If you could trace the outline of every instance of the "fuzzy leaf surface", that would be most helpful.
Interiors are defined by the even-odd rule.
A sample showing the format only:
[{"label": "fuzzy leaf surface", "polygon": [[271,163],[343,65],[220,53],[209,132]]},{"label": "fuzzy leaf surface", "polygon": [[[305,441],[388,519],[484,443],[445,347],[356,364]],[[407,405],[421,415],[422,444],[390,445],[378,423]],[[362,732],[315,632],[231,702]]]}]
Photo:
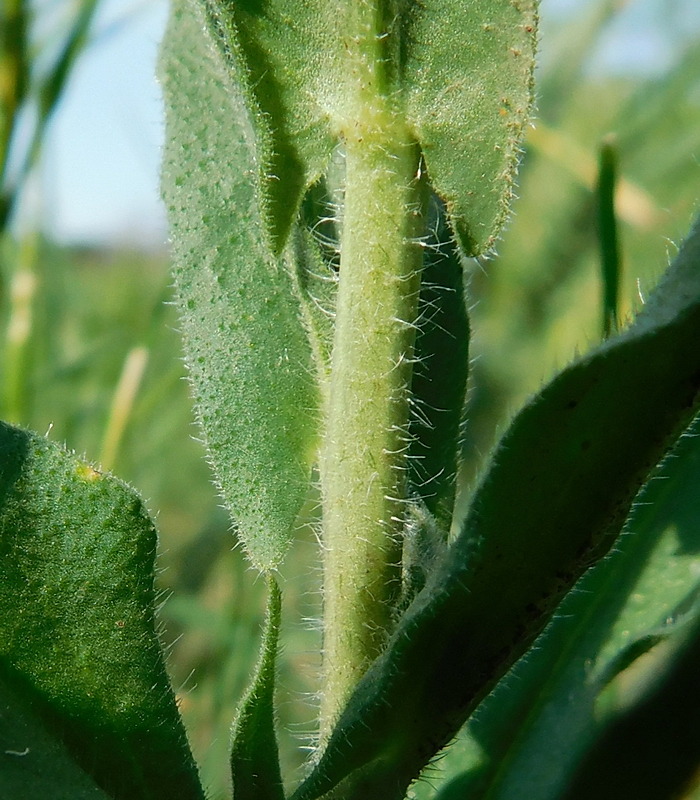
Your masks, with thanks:
[{"label": "fuzzy leaf surface", "polygon": [[161,68],[165,88],[167,129],[163,185],[172,231],[176,286],[187,359],[199,418],[220,489],[252,561],[262,570],[279,564],[292,537],[293,523],[307,493],[315,443],[318,398],[311,363],[311,351],[300,320],[300,311],[288,271],[275,253],[262,213],[263,202],[256,176],[263,156],[255,118],[246,102],[244,89],[233,80],[227,60],[225,43],[198,0],[180,0],[174,4],[163,47]]},{"label": "fuzzy leaf surface", "polygon": [[455,231],[466,254],[476,255],[490,249],[506,217],[512,194],[520,144],[532,101],[535,40],[537,25],[537,0],[427,0],[400,4],[405,10],[396,25],[401,27],[400,65],[408,119],[422,148],[433,187],[447,205]]},{"label": "fuzzy leaf surface", "polygon": [[40,716],[49,733],[56,735],[75,762],[111,797],[117,800],[201,799],[203,795],[167,675],[155,628],[154,562],[157,532],[137,494],[122,482],[102,474],[44,438],[0,422],[0,554],[4,566],[0,590],[0,658],[41,700]]},{"label": "fuzzy leaf surface", "polygon": [[[688,615],[692,615],[698,594],[698,569],[700,565],[700,511],[697,504],[697,488],[700,481],[700,443],[697,419],[660,468],[658,476],[646,485],[612,553],[585,575],[557,610],[556,617],[507,679],[490,695],[466,730],[486,756],[480,765],[451,780],[438,794],[436,800],[515,800],[524,794],[533,800],[554,800],[558,798],[575,762],[616,712],[607,685],[638,658],[686,628]],[[453,774],[449,752],[440,766],[448,776]]]},{"label": "fuzzy leaf surface", "polygon": [[240,704],[232,733],[231,767],[234,796],[236,800],[284,800],[284,796],[274,724],[274,704],[275,670],[281,614],[281,592],[275,580],[270,577],[267,615],[261,648],[260,658],[253,681]]},{"label": "fuzzy leaf surface", "polygon": [[[544,628],[561,599],[588,567],[606,553],[620,532],[639,487],[698,409],[700,390],[700,222],[696,225],[633,327],[562,372],[518,414],[499,447],[455,543],[403,617],[385,653],[374,662],[355,691],[314,771],[294,796],[299,800],[319,797],[345,779],[345,797],[360,797],[375,778],[393,774],[393,797],[399,797],[431,757],[453,737],[462,723]],[[353,794],[352,770],[357,770],[359,790]]]},{"label": "fuzzy leaf surface", "polygon": [[[427,0],[375,0],[370,4],[376,27],[377,80],[381,92],[395,99],[394,113],[405,123],[423,150],[434,187],[447,204],[465,253],[477,254],[490,248],[507,214],[521,138],[531,105],[536,25],[536,0]],[[320,175],[327,165],[333,145],[353,128],[357,111],[352,100],[359,77],[349,57],[351,38],[365,35],[352,27],[357,3],[349,0],[333,4],[304,0],[203,0],[207,15],[214,20],[225,43],[225,61],[233,81],[239,86],[254,127],[259,157],[252,177],[260,186],[262,211],[276,251],[281,253],[305,191]],[[454,142],[469,143],[455,150]]]}]

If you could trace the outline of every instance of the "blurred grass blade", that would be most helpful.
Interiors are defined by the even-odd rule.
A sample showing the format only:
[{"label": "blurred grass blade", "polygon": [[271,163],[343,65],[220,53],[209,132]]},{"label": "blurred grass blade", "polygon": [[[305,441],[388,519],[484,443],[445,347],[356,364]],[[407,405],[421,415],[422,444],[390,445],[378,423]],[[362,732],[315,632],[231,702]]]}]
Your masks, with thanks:
[{"label": "blurred grass blade", "polygon": [[126,357],[118,383],[114,392],[108,420],[103,439],[99,460],[102,469],[109,471],[113,468],[118,455],[123,436],[148,362],[149,350],[141,345],[130,350]]},{"label": "blurred grass blade", "polygon": [[278,750],[274,726],[274,693],[276,673],[275,669],[281,613],[281,595],[279,587],[273,577],[268,577],[269,591],[268,608],[259,661],[253,681],[241,703],[232,731],[231,768],[235,800],[284,800],[284,795],[278,757]]},{"label": "blurred grass blade", "polygon": [[27,235],[19,244],[17,262],[10,286],[10,308],[4,344],[3,362],[2,417],[11,422],[18,424],[26,420],[28,392],[27,384],[32,356],[32,335],[34,324],[34,308],[39,280],[35,268],[38,255],[39,239],[38,234]]},{"label": "blurred grass blade", "polygon": [[[47,128],[77,60],[85,48],[88,38],[90,27],[100,0],[81,0],[73,19],[72,24],[57,57],[47,75],[41,79],[37,88],[38,112],[30,143],[23,157],[13,188],[7,188],[0,179],[0,188],[2,195],[0,202],[0,231],[7,222],[18,199],[24,180],[37,162],[46,133]],[[26,65],[28,79],[30,65]],[[22,4],[24,0],[11,0]]]},{"label": "blurred grass blade", "polygon": [[7,173],[10,145],[18,112],[27,93],[30,75],[28,49],[29,3],[25,0],[4,0],[0,6],[0,95],[0,232],[4,231],[11,209],[11,194],[6,186]]},{"label": "blurred grass blade", "polygon": [[[311,775],[295,795],[296,800],[311,800],[330,790],[342,780],[351,788],[354,769],[363,791],[388,771],[393,777],[393,796],[398,798],[431,757],[446,744],[480,702],[541,632],[561,599],[590,565],[605,554],[618,536],[639,487],[698,409],[700,392],[700,222],[696,223],[671,267],[632,327],[562,372],[519,413],[503,439],[455,543],[403,617],[385,653],[376,660],[358,686]],[[348,789],[347,798],[361,797]]]},{"label": "blurred grass blade", "polygon": [[600,147],[598,180],[597,184],[598,206],[598,229],[602,284],[602,333],[604,340],[618,330],[618,318],[620,275],[621,266],[615,208],[615,195],[617,180],[617,152],[614,139],[608,137]]},{"label": "blurred grass blade", "polygon": [[186,355],[199,418],[221,492],[252,561],[262,570],[279,564],[292,540],[294,523],[308,490],[317,437],[319,395],[312,369],[312,353],[300,320],[300,309],[285,262],[274,254],[262,210],[263,200],[256,176],[262,154],[255,124],[239,86],[232,81],[220,31],[209,24],[200,3],[182,0],[174,5],[162,53],[167,128],[163,184],[173,238],[177,298],[181,313]]},{"label": "blurred grass blade", "polygon": [[155,596],[153,582],[156,535],[154,527],[136,493],[120,481],[102,474],[43,438],[0,422],[0,554],[4,566],[0,592],[0,657],[44,698],[44,725],[63,742],[74,761],[114,800],[202,799],[203,795],[167,676],[155,628]]}]

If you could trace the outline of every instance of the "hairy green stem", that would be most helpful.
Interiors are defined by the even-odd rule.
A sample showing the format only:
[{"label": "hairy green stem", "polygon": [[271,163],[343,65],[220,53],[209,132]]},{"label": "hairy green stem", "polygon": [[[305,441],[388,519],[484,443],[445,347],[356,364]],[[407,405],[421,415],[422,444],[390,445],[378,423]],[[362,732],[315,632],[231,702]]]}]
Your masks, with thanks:
[{"label": "hairy green stem", "polygon": [[400,590],[401,536],[407,501],[405,472],[410,384],[422,255],[419,239],[424,228],[425,187],[420,175],[420,152],[388,96],[386,76],[382,72],[382,18],[376,3],[359,3],[349,13],[356,35],[347,41],[352,87],[348,112],[338,125],[346,150],[346,176],[339,284],[326,433],[321,462],[323,499],[324,585],[324,682],[321,712],[321,740],[327,737],[353,686],[382,649],[392,622],[393,605]]}]

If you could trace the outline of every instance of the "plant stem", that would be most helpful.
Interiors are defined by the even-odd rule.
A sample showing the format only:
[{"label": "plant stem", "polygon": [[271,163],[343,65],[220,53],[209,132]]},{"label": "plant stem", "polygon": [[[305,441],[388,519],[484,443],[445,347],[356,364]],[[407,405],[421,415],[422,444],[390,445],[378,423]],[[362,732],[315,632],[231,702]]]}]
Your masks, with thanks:
[{"label": "plant stem", "polygon": [[349,29],[355,33],[345,41],[350,64],[347,112],[338,124],[346,152],[346,175],[339,283],[326,432],[321,461],[324,538],[324,682],[321,712],[321,740],[327,737],[352,688],[383,647],[392,619],[393,604],[401,587],[401,536],[407,501],[405,473],[410,384],[422,255],[419,240],[424,228],[425,187],[419,171],[420,151],[393,105],[384,68],[381,12],[376,2],[349,3]]}]

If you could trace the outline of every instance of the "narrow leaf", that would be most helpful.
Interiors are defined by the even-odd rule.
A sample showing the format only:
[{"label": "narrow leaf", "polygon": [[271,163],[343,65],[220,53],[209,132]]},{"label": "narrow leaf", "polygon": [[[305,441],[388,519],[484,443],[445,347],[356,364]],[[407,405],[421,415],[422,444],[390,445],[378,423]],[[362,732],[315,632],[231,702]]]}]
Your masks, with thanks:
[{"label": "narrow leaf", "polygon": [[231,766],[233,784],[234,800],[284,800],[284,795],[278,757],[278,750],[274,727],[274,705],[275,669],[281,613],[281,594],[275,579],[270,577],[267,615],[261,648],[260,658],[253,681],[239,707],[232,733]]},{"label": "narrow leaf", "polygon": [[321,796],[354,770],[360,770],[365,789],[369,775],[391,772],[397,798],[432,756],[446,744],[477,705],[543,629],[561,599],[590,565],[605,554],[619,533],[640,485],[699,407],[700,391],[700,223],[696,223],[681,251],[635,324],[628,331],[565,370],[520,412],[509,429],[478,492],[457,541],[401,621],[385,653],[374,662],[353,695],[314,771],[295,795],[297,800]]},{"label": "narrow leaf", "polygon": [[114,800],[155,800],[176,797],[186,800],[203,796],[167,676],[155,628],[154,566],[156,531],[136,493],[118,480],[102,474],[43,438],[0,422],[0,547],[4,573],[0,585],[0,658],[41,697],[48,712],[42,719],[49,732],[58,737],[77,764]]},{"label": "narrow leaf", "polygon": [[617,155],[614,143],[607,139],[601,146],[599,160],[599,169],[597,189],[598,209],[598,231],[603,293],[602,312],[602,323],[603,337],[607,338],[618,328],[618,315],[620,272],[620,258],[614,200],[617,177]]},{"label": "narrow leaf", "polygon": [[263,570],[279,564],[291,539],[294,522],[308,489],[316,435],[318,397],[311,365],[312,358],[290,276],[282,261],[274,255],[261,210],[263,203],[255,177],[262,157],[256,137],[256,121],[249,112],[241,87],[231,81],[224,45],[197,0],[179,0],[174,6],[161,57],[168,119],[163,186],[173,234],[176,284],[187,359],[199,417],[221,492],[253,562]]}]

